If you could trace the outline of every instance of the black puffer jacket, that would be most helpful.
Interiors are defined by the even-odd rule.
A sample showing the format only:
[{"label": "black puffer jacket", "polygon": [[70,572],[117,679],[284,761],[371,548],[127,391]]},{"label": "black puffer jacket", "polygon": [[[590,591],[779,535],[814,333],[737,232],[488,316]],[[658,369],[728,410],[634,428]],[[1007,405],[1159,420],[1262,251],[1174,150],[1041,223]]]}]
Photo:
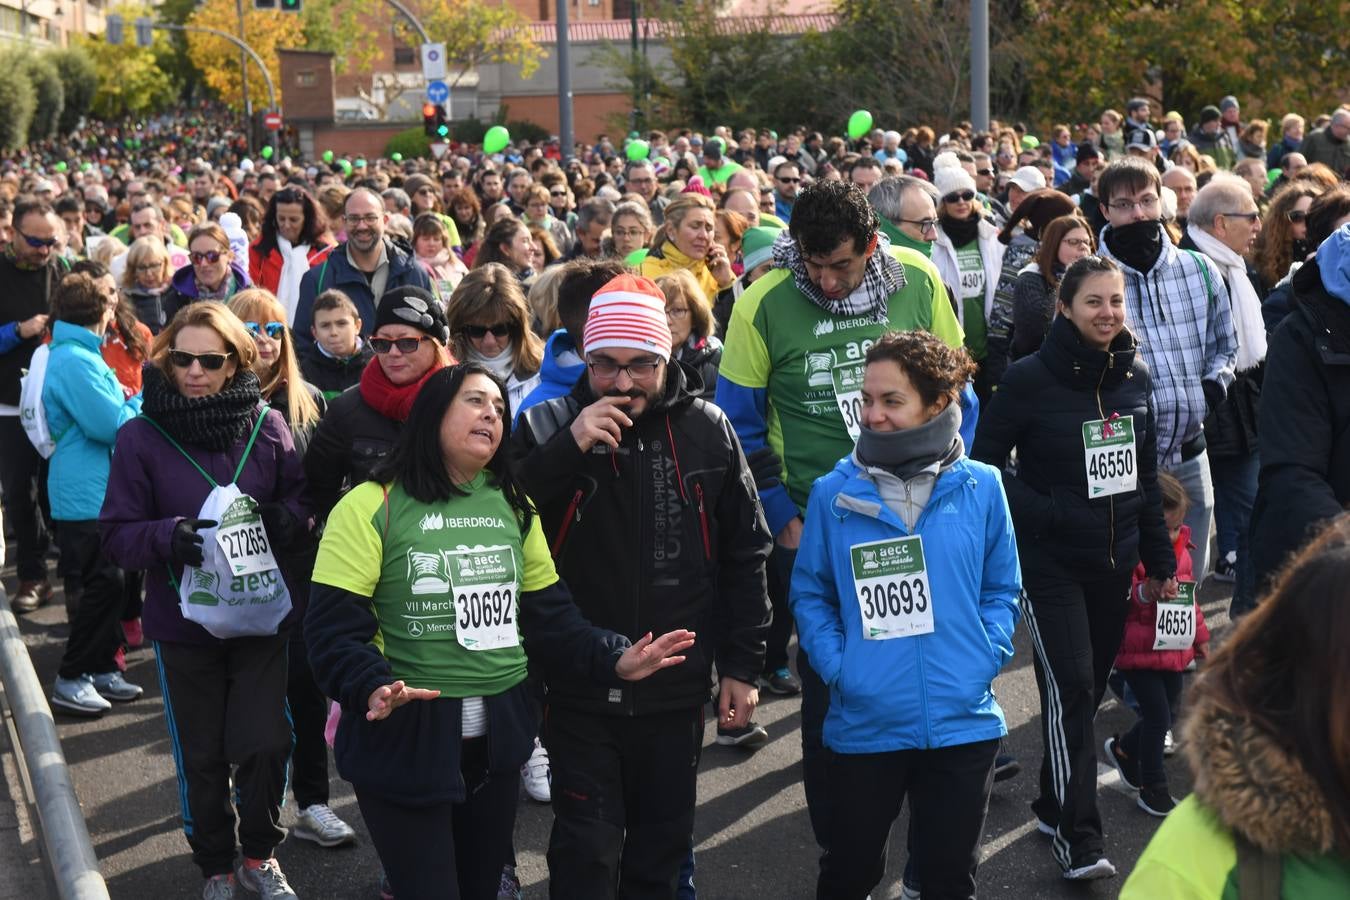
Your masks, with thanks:
[{"label": "black puffer jacket", "polygon": [[339,359],[322,352],[316,342],[296,346],[296,353],[304,378],[322,393],[327,400],[333,400],[347,389],[358,384],[363,371],[374,355],[367,342],[363,340],[358,353],[345,359]]},{"label": "black puffer jacket", "polygon": [[532,660],[541,663],[551,702],[599,714],[636,715],[696,707],[709,700],[711,667],[715,661],[719,675],[754,684],[762,666],[769,615],[764,566],[772,543],[752,477],[731,424],[718,407],[695,397],[697,381],[679,364],[669,366],[665,396],[625,431],[617,452],[601,444],[582,454],[569,427],[581,409],[595,401],[586,378],[580,379],[571,394],[526,409],[514,429],[512,449],[528,492],[538,508],[559,572],[588,622],[637,640],[649,631],[656,637],[678,627],[694,630],[698,636],[684,663],[617,689],[578,677],[571,669],[550,659],[545,645],[526,646]]},{"label": "black puffer jacket", "polygon": [[[1177,567],[1163,516],[1156,476],[1155,418],[1148,367],[1136,353],[1136,340],[1127,330],[1117,337],[1109,353],[1086,346],[1072,322],[1057,316],[1041,349],[1011,366],[989,405],[981,411],[972,458],[1004,469],[1013,448],[1017,450],[1017,473],[1005,472],[1004,483],[1024,564],[1046,553],[1072,573],[1098,578],[1108,572],[1132,568],[1141,555],[1150,577],[1171,577]],[[1134,492],[1089,499],[1082,428],[1084,422],[1109,418],[1114,414],[1133,417],[1138,486]]]},{"label": "black puffer jacket", "polygon": [[328,404],[327,410],[311,437],[304,459],[310,504],[320,521],[324,520],[346,490],[367,480],[374,465],[391,450],[400,433],[401,423],[387,417],[368,405],[362,397],[359,385],[349,389]]},{"label": "black puffer jacket", "polygon": [[1298,302],[1269,340],[1260,423],[1261,471],[1251,519],[1252,557],[1258,584],[1270,578],[1326,521],[1340,514],[1350,501],[1350,305],[1325,291],[1317,261],[1308,261],[1293,277],[1293,290]]}]

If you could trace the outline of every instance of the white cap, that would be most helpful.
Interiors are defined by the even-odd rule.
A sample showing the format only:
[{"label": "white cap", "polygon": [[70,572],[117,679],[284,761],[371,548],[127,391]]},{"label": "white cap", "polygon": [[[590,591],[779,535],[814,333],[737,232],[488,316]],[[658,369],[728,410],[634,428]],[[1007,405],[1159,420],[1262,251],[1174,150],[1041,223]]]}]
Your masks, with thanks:
[{"label": "white cap", "polygon": [[1018,169],[1010,180],[1010,184],[1015,184],[1024,191],[1029,192],[1047,187],[1046,181],[1042,172],[1034,166],[1023,166]]}]

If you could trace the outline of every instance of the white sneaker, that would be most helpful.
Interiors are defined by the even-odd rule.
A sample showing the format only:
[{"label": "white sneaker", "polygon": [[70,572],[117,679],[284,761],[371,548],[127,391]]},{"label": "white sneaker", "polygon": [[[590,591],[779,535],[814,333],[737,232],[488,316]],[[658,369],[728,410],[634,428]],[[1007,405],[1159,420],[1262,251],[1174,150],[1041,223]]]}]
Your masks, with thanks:
[{"label": "white sneaker", "polygon": [[111,703],[96,690],[93,677],[89,675],[82,675],[74,679],[57,678],[51,698],[52,705],[68,712],[86,716],[100,716],[111,709]]},{"label": "white sneaker", "polygon": [[290,833],[297,838],[312,842],[324,847],[329,848],[354,843],[356,839],[356,832],[325,804],[314,804],[299,810],[296,824],[290,829]]},{"label": "white sneaker", "polygon": [[114,671],[93,676],[92,681],[95,690],[103,697],[109,700],[127,702],[135,700],[142,696],[143,690],[140,686],[127,682],[120,671]]},{"label": "white sneaker", "polygon": [[534,749],[526,763],[521,768],[521,776],[526,792],[531,799],[541,803],[548,803],[551,799],[551,768],[548,752],[536,737]]},{"label": "white sneaker", "polygon": [[1165,734],[1163,748],[1163,754],[1168,757],[1172,756],[1176,753],[1177,749],[1174,739],[1172,730],[1169,728]]},{"label": "white sneaker", "polygon": [[224,874],[214,876],[205,882],[202,894],[202,900],[233,900],[235,893],[235,877],[231,874]]},{"label": "white sneaker", "polygon": [[272,858],[265,861],[256,869],[251,869],[241,860],[236,868],[237,883],[252,893],[258,894],[261,900],[299,900],[289,885],[276,859]]},{"label": "white sneaker", "polygon": [[1107,858],[1103,857],[1090,864],[1068,869],[1063,872],[1063,877],[1067,880],[1081,881],[1101,879],[1113,877],[1117,874],[1117,870]]}]

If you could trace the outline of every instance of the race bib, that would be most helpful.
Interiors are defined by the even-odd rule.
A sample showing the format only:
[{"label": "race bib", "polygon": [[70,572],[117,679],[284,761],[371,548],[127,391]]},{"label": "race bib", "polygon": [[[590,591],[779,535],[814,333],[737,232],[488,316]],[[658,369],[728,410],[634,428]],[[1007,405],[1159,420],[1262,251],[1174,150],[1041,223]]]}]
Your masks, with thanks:
[{"label": "race bib", "polygon": [[869,640],[882,640],[930,633],[934,631],[932,602],[921,536],[914,536],[854,545],[849,549],[857,599],[860,611],[863,637]]},{"label": "race bib", "polygon": [[459,644],[469,650],[482,651],[518,646],[519,640],[516,621],[516,603],[519,581],[514,554],[509,546],[465,548],[444,551],[453,592],[456,620],[456,637]]},{"label": "race bib", "polygon": [[836,401],[850,438],[856,442],[860,436],[862,409],[862,387],[865,364],[861,361],[850,361],[834,367],[831,371],[831,375]]},{"label": "race bib", "polygon": [[1132,415],[1106,420],[1092,420],[1082,424],[1088,492],[1089,499],[1135,491],[1137,484],[1137,470],[1135,436]]},{"label": "race bib", "polygon": [[1178,586],[1178,594],[1176,598],[1161,600],[1157,603],[1154,650],[1188,650],[1195,644],[1196,626],[1195,582],[1181,582]]},{"label": "race bib", "polygon": [[233,576],[252,575],[276,570],[278,566],[271,549],[256,501],[246,495],[240,495],[233,500],[221,515],[215,537]]}]

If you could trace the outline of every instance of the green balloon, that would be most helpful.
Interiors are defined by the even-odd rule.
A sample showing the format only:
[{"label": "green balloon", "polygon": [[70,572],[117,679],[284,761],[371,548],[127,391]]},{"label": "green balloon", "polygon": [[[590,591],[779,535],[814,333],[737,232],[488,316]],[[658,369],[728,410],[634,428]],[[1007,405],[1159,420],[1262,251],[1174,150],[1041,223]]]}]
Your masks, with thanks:
[{"label": "green balloon", "polygon": [[1022,139],[1021,143],[1024,150],[1033,150],[1039,147],[1040,143],[1039,139],[1033,135],[1025,135]]},{"label": "green balloon", "polygon": [[1273,168],[1268,171],[1268,186],[1272,185],[1283,175],[1282,168]]},{"label": "green balloon", "polygon": [[86,162],[81,165],[81,172],[88,172],[93,168],[92,163]]},{"label": "green balloon", "polygon": [[63,161],[60,161],[55,164],[55,171],[63,173],[67,171],[68,167],[67,163]]},{"label": "green balloon", "polygon": [[873,116],[868,110],[857,110],[849,118],[847,128],[848,137],[855,140],[861,138],[871,130],[873,123]]},{"label": "green balloon", "polygon": [[332,150],[327,150],[322,153],[322,158],[325,163],[331,163],[335,156]]},{"label": "green balloon", "polygon": [[649,143],[643,140],[634,140],[628,143],[625,149],[625,153],[628,160],[633,161],[639,161],[647,159],[650,153],[650,147]]},{"label": "green balloon", "polygon": [[392,152],[391,157],[392,161],[397,162],[401,162],[403,159],[403,155],[399,152]]},{"label": "green balloon", "polygon": [[261,150],[261,154],[264,159],[269,159],[273,156],[274,152],[274,148],[270,146],[264,146]]},{"label": "green balloon", "polygon": [[339,165],[345,175],[351,175],[353,168],[352,164],[349,160],[343,159],[339,161]]},{"label": "green balloon", "polygon": [[484,137],[482,148],[485,153],[490,155],[498,153],[505,149],[510,141],[510,136],[508,131],[504,126],[496,125],[488,129]]}]

